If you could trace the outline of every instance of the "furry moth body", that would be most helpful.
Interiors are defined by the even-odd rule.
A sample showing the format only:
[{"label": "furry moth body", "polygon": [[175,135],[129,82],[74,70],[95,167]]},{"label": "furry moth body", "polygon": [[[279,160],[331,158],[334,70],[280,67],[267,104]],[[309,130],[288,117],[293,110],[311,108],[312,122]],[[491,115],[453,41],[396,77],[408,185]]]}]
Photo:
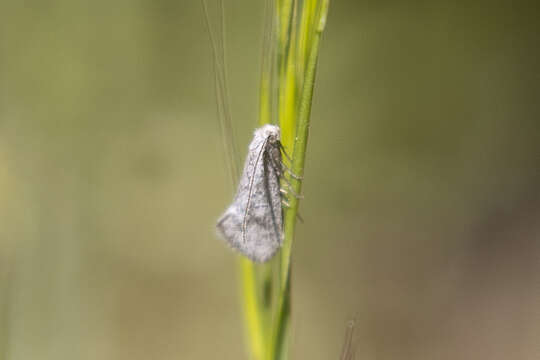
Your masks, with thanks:
[{"label": "furry moth body", "polygon": [[280,182],[282,167],[280,147],[280,130],[278,126],[272,125],[265,125],[255,131],[253,139],[250,143],[247,156],[236,194],[231,204],[218,221],[217,226],[218,231],[230,246],[248,258],[256,262],[264,262],[270,259],[282,245],[283,239],[283,227]]}]

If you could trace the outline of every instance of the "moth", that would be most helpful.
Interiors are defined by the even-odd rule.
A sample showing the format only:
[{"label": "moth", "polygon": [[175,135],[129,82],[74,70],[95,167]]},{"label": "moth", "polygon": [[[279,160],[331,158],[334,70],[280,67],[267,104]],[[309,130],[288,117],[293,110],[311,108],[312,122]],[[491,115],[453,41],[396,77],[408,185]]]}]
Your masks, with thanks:
[{"label": "moth", "polygon": [[258,262],[265,262],[272,258],[283,243],[282,192],[280,185],[280,179],[283,173],[280,137],[280,127],[273,125],[265,125],[255,130],[253,139],[248,148],[248,153],[235,196],[231,204],[219,219],[217,225],[217,230],[230,246],[253,261]]}]

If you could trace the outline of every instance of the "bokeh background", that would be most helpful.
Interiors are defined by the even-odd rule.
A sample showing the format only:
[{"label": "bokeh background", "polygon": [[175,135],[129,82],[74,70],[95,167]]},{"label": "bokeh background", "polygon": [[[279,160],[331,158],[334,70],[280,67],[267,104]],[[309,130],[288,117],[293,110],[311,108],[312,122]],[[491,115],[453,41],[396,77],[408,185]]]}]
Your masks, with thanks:
[{"label": "bokeh background", "polygon": [[[540,13],[534,1],[380,1],[334,0],[331,9],[320,58],[301,211],[305,222],[299,226],[294,249],[292,359],[338,359],[347,319],[356,318],[357,359],[540,359]],[[245,359],[236,257],[215,235],[214,223],[232,197],[216,114],[210,46],[199,1],[143,0],[128,1],[4,0],[0,1],[0,359]],[[257,123],[257,97],[261,52],[263,1],[227,1],[228,74],[238,147],[244,150]]]}]

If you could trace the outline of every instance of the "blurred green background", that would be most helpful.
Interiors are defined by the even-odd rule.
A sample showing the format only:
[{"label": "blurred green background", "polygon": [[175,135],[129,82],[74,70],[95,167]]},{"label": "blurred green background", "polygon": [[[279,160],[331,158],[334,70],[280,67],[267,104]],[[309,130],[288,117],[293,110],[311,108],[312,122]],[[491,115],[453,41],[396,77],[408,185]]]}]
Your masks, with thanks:
[{"label": "blurred green background", "polygon": [[[305,222],[299,226],[294,247],[292,359],[338,359],[347,319],[357,318],[357,359],[540,359],[540,12],[535,2],[489,1],[381,1],[333,0],[322,45],[301,209]],[[215,235],[214,222],[232,198],[216,115],[210,46],[199,1],[143,0],[122,1],[6,0],[0,1],[0,359],[238,359],[246,357],[235,255]],[[228,69],[235,129],[242,154],[256,124],[264,1],[227,1]]]}]

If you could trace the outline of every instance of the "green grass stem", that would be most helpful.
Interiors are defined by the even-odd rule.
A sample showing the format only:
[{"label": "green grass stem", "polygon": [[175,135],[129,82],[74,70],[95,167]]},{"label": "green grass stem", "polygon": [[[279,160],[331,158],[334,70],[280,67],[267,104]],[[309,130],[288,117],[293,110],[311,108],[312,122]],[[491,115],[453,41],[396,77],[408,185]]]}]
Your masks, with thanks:
[{"label": "green grass stem", "polygon": [[[320,40],[324,28],[329,0],[268,0],[267,9],[269,17],[266,21],[263,49],[262,69],[260,89],[260,108],[259,123],[279,123],[281,130],[281,140],[286,152],[293,157],[289,166],[294,174],[303,177],[309,131],[309,126]],[[246,259],[240,259],[240,268],[245,318],[251,356],[256,360],[285,360],[288,356],[288,339],[290,331],[291,301],[291,258],[299,201],[296,197],[289,196],[289,207],[284,210],[284,243],[278,256],[267,264],[255,264]],[[286,175],[287,181],[291,183],[294,193],[301,194],[302,181]]]}]

